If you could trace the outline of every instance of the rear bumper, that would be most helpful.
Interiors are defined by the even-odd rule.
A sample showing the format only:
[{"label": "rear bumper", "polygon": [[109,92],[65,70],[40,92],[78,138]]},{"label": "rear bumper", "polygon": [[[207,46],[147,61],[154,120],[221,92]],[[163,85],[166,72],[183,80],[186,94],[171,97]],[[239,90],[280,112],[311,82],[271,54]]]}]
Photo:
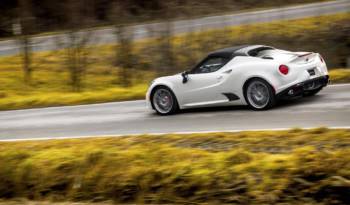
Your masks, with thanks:
[{"label": "rear bumper", "polygon": [[321,89],[326,86],[329,82],[329,77],[330,76],[326,75],[324,76],[323,76],[312,79],[302,82],[298,83],[287,88],[280,92],[276,95],[277,99],[288,99],[298,97],[303,95],[304,93],[316,90]]}]

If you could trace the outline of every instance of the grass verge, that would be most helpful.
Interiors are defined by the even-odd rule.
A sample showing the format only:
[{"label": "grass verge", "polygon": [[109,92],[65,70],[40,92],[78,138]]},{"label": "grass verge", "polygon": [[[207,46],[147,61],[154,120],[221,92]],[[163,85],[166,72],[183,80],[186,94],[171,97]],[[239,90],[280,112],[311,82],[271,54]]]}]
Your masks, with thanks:
[{"label": "grass verge", "polygon": [[329,73],[331,81],[335,83],[350,83],[350,69],[333,69],[335,70],[331,70]]},{"label": "grass verge", "polygon": [[0,142],[0,198],[7,200],[15,198],[24,198],[32,200],[71,201],[91,201],[95,202],[109,200],[120,203],[200,203],[263,204],[349,204],[350,178],[350,130],[344,129],[331,130],[323,128],[309,130],[295,129],[283,131],[195,134],[180,135],[174,134],[152,136],[148,135],[128,137],[52,140],[48,141]]}]

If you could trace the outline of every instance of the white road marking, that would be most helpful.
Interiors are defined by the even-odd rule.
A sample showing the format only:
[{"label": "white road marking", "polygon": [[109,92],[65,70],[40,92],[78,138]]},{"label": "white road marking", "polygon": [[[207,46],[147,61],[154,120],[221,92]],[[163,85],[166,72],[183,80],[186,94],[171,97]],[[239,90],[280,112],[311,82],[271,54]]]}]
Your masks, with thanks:
[{"label": "white road marking", "polygon": [[[350,84],[350,83],[345,83],[341,84],[331,84],[326,87],[338,87],[349,86]],[[349,70],[350,72],[350,69]]]}]

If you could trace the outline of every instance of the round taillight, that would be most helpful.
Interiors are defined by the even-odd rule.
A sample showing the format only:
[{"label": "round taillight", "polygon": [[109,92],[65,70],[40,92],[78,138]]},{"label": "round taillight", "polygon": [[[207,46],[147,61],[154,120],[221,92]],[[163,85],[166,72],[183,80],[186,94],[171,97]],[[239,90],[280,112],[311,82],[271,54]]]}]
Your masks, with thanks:
[{"label": "round taillight", "polygon": [[280,65],[279,68],[279,70],[282,74],[287,75],[289,71],[289,70],[288,66],[284,65]]}]

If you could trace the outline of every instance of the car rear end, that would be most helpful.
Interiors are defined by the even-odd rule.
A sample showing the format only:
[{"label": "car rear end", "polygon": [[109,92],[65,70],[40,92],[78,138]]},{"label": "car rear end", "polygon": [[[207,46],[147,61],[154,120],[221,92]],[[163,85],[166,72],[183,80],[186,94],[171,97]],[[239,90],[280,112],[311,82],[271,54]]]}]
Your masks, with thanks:
[{"label": "car rear end", "polygon": [[275,89],[278,98],[291,98],[304,95],[304,93],[311,92],[322,89],[324,87],[328,84],[329,80],[328,72],[326,64],[323,58],[320,54],[316,53],[308,52],[296,52],[280,51],[279,57],[275,56],[279,65],[278,70],[278,85]]}]

